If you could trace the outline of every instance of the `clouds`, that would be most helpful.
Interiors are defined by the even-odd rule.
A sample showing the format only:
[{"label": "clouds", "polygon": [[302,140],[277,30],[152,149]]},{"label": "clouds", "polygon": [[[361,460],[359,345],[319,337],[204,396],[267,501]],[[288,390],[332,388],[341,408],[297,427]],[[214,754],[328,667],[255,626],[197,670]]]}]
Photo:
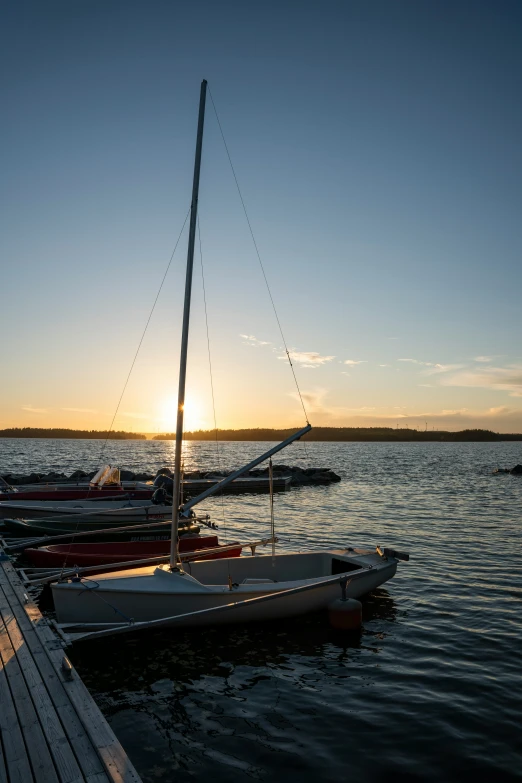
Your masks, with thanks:
[{"label": "clouds", "polygon": [[509,396],[514,397],[522,397],[522,364],[511,364],[504,367],[492,367],[476,368],[462,372],[458,372],[441,379],[441,385],[448,386],[476,388],[480,388],[498,391],[508,392]]},{"label": "clouds", "polygon": [[453,370],[460,369],[466,365],[460,364],[446,364],[436,363],[407,358],[401,358],[397,360],[404,363],[410,363],[428,368],[428,369],[424,371],[424,374],[428,375],[448,372]]},{"label": "clouds", "polygon": [[73,407],[65,407],[61,408],[61,410],[69,412],[80,413],[90,414],[94,414],[98,413],[98,411],[94,409],[81,408]]},{"label": "clouds", "polygon": [[21,406],[21,410],[31,413],[36,414],[47,414],[48,410],[44,408],[41,408],[35,407],[31,404],[27,404],[29,405],[25,405]]},{"label": "clouds", "polygon": [[[290,350],[289,352],[291,360],[296,363],[305,368],[311,368],[315,369],[333,360],[336,357],[332,355],[322,355],[316,352],[310,352]],[[286,353],[278,358],[283,360],[287,359]]]},{"label": "clouds", "polygon": [[264,341],[260,340],[254,336],[250,335],[240,334],[244,341],[244,344],[249,345],[252,347],[258,347],[271,345],[270,341]]},{"label": "clouds", "polygon": [[[397,426],[424,430],[427,424],[429,429],[454,431],[463,429],[484,428],[502,432],[514,432],[522,430],[522,408],[503,406],[493,406],[488,408],[444,407],[440,410],[428,408],[414,413],[405,405],[382,406],[376,405],[365,405],[358,407],[349,407],[329,402],[331,390],[324,388],[302,391],[302,396],[313,424],[317,426],[378,427],[393,427]],[[299,404],[299,397],[296,392],[289,395]]]},{"label": "clouds", "polygon": [[434,364],[430,362],[428,362],[420,361],[415,359],[409,358],[399,358],[398,361],[400,362],[416,364],[418,365],[431,366]]},{"label": "clouds", "polygon": [[362,364],[368,362],[365,360],[354,360],[348,359],[343,362],[346,365],[353,366]]}]

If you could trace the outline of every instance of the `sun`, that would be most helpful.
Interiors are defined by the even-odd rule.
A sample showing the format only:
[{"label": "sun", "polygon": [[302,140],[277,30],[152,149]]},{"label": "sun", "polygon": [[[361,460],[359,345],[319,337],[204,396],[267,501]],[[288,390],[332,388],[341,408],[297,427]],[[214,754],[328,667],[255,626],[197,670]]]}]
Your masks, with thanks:
[{"label": "sun", "polygon": [[[205,424],[202,407],[199,401],[193,397],[185,401],[184,410],[184,431],[190,431],[204,428]],[[177,398],[169,398],[161,405],[160,424],[161,428],[166,432],[172,433],[176,431],[177,415]]]}]

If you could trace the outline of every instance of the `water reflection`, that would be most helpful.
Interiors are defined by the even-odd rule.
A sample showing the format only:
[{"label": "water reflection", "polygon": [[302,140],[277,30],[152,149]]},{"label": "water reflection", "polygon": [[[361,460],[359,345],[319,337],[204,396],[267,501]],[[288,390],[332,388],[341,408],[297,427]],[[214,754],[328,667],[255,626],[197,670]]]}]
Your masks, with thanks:
[{"label": "water reflection", "polygon": [[[145,781],[172,780],[179,774],[211,778],[215,783],[292,780],[336,783],[349,777],[366,781],[403,780],[456,783],[467,780],[515,781],[522,768],[519,735],[522,696],[515,684],[519,675],[522,616],[518,609],[522,580],[519,552],[513,542],[519,540],[522,478],[492,476],[492,468],[520,463],[520,443],[468,444],[307,444],[307,454],[296,444],[284,458],[285,463],[332,467],[344,480],[332,487],[300,489],[276,496],[276,525],[281,549],[381,544],[411,551],[411,562],[402,564],[393,580],[364,600],[363,632],[348,637],[331,631],[323,615],[263,626],[155,633],[77,647],[71,654],[83,677]],[[269,528],[267,497],[250,495],[205,503],[219,525],[221,539],[259,539]],[[23,444],[19,463],[34,469],[91,469],[97,465],[99,443],[44,441]],[[149,442],[111,442],[111,461],[127,468],[152,471],[167,463],[171,444]],[[233,468],[263,451],[264,444],[229,443],[223,446],[223,463]],[[186,465],[204,468],[216,464],[211,444],[191,444]],[[10,469],[16,461],[7,455]]]},{"label": "water reflection", "polygon": [[289,620],[237,626],[214,627],[202,630],[163,629],[119,638],[117,646],[112,639],[99,640],[77,645],[71,654],[74,662],[82,671],[82,677],[95,681],[97,689],[106,692],[139,690],[156,682],[158,675],[177,683],[188,683],[206,677],[228,678],[231,672],[240,667],[276,667],[287,665],[292,656],[314,659],[317,665],[334,650],[347,651],[367,646],[378,650],[378,641],[384,637],[385,624],[396,620],[397,610],[392,596],[384,589],[380,588],[363,599],[363,630],[350,633],[336,631],[330,627],[326,613],[321,612]]},{"label": "water reflection", "polygon": [[346,634],[331,629],[325,612],[279,622],[182,631],[171,629],[112,640],[99,641],[76,646],[70,655],[87,685],[96,692],[99,703],[118,733],[122,733],[145,781],[168,777],[181,769],[190,774],[211,774],[225,781],[232,772],[244,780],[264,778],[276,754],[277,766],[293,774],[295,766],[301,767],[302,780],[312,779],[314,765],[305,760],[316,722],[324,720],[322,701],[336,702],[344,683],[360,679],[360,657],[378,653],[391,623],[396,622],[397,606],[387,590],[380,588],[363,600],[363,630]]}]

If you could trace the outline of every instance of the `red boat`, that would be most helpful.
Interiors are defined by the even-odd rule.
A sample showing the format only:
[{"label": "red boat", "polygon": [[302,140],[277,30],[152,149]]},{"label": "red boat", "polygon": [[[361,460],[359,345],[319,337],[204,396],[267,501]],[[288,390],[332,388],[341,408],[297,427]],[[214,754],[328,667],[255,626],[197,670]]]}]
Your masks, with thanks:
[{"label": "red boat", "polygon": [[[34,566],[45,568],[61,568],[65,565],[71,568],[75,566],[84,567],[132,561],[170,555],[170,539],[162,541],[137,541],[60,544],[36,548],[27,548],[24,553]],[[181,554],[194,553],[194,559],[214,559],[240,556],[242,548],[236,541],[227,546],[220,545],[216,535],[186,535],[179,538],[179,550]],[[208,549],[215,550],[222,547],[226,551],[203,554]],[[228,546],[235,546],[233,550]]]},{"label": "red boat", "polygon": [[55,483],[30,486],[26,489],[19,490],[11,486],[4,480],[0,478],[0,501],[25,501],[30,500],[55,502],[60,501],[90,500],[115,498],[116,499],[123,499],[127,497],[137,500],[150,500],[156,488],[155,486],[146,487],[140,486],[135,482],[126,487],[121,483],[119,469],[106,464],[89,482],[81,482],[70,486],[62,483]]}]

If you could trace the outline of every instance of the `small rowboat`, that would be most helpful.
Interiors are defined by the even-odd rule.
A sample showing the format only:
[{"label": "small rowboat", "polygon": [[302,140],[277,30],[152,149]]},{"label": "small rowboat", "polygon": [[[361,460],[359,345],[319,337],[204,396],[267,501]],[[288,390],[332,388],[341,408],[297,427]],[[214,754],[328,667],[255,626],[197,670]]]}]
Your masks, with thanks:
[{"label": "small rowboat", "polygon": [[[35,567],[48,568],[60,568],[65,565],[83,567],[120,563],[127,563],[131,561],[163,556],[168,557],[170,550],[170,540],[159,541],[83,543],[61,544],[36,548],[25,549],[25,555]],[[236,549],[230,549],[226,546],[224,553],[214,551],[221,546],[216,535],[203,536],[195,535],[181,536],[179,543],[180,553],[194,553],[194,559],[218,559],[222,557],[239,557],[243,548],[238,544]],[[213,550],[212,554],[204,555],[206,549]]]}]

